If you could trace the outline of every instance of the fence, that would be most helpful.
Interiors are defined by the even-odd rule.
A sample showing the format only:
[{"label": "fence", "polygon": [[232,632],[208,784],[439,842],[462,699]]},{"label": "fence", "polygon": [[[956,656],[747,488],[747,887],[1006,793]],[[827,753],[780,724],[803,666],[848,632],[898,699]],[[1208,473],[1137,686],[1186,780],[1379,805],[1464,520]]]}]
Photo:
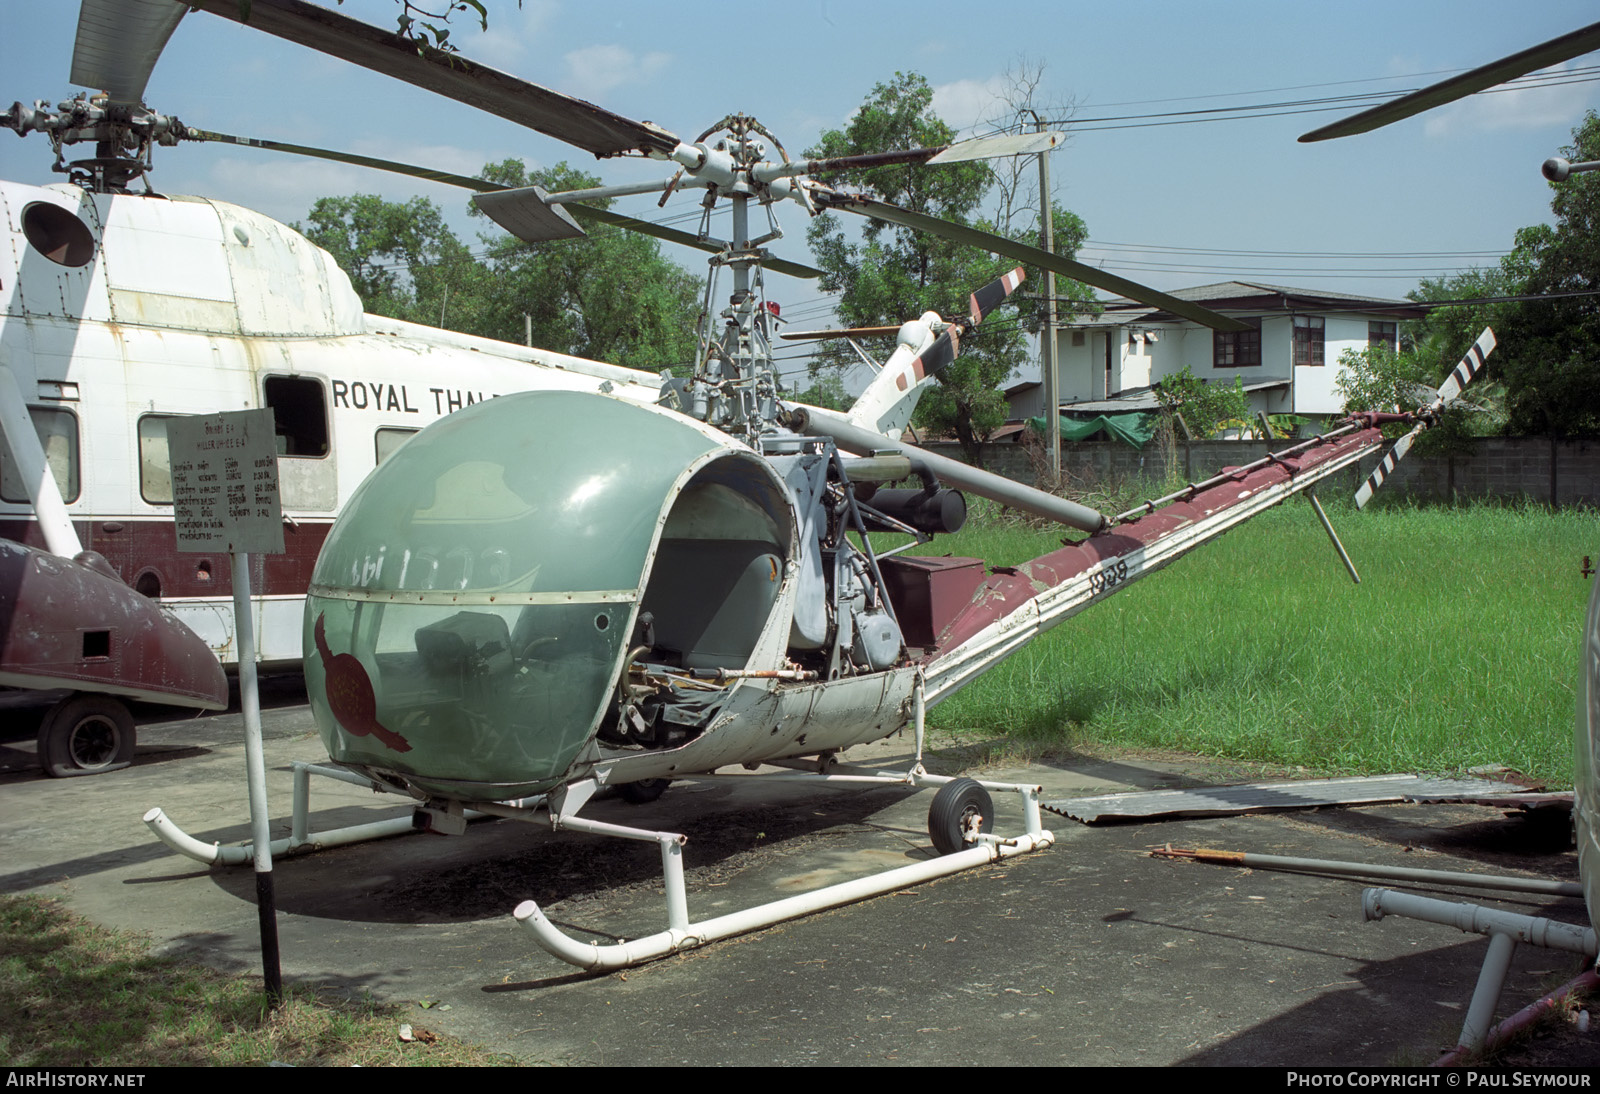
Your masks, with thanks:
[{"label": "fence", "polygon": [[[1419,455],[1414,449],[1384,483],[1384,494],[1434,501],[1478,498],[1527,499],[1560,507],[1583,505],[1600,507],[1600,439],[1559,440],[1543,437],[1493,437],[1475,439],[1467,451],[1444,455]],[[1082,442],[1062,444],[1062,469],[1072,480],[1112,484],[1139,477],[1158,482],[1165,480],[1167,470],[1161,446],[1153,443],[1137,450],[1119,442]],[[1224,467],[1241,465],[1263,457],[1273,446],[1261,441],[1195,441],[1176,445],[1177,476],[1184,481],[1198,481],[1218,473]],[[1031,483],[1036,474],[1026,446],[1008,441],[983,446],[984,467],[1015,480]],[[1351,494],[1382,458],[1382,450],[1322,489],[1324,495],[1334,494],[1336,484],[1347,485]],[[931,451],[960,460],[965,458],[958,443],[934,442],[925,446]]]}]

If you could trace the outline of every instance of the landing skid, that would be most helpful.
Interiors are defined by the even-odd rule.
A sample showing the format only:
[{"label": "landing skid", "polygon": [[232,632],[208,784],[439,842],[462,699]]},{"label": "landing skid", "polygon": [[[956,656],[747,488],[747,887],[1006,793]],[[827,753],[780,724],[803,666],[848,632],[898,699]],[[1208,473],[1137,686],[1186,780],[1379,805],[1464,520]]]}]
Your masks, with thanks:
[{"label": "landing skid", "polygon": [[[940,788],[929,816],[935,843],[954,841],[961,848],[927,860],[695,923],[690,920],[682,857],[685,834],[634,828],[580,817],[576,814],[600,786],[591,779],[575,783],[546,799],[485,805],[464,815],[464,820],[487,815],[549,825],[553,828],[656,843],[661,851],[667,903],[667,929],[644,938],[605,945],[577,941],[553,925],[532,900],[522,902],[513,913],[548,953],[591,971],[622,968],[822,910],[856,902],[1053,844],[1053,832],[1042,828],[1039,785],[954,778],[926,773],[919,760],[906,772],[858,772],[835,768],[824,773],[788,771],[767,774],[703,775],[695,778],[739,780],[749,783],[805,782],[833,788],[870,787]],[[413,815],[317,833],[308,832],[311,774],[371,788],[371,781],[338,768],[296,762],[291,836],[272,843],[273,858],[402,834],[418,827]],[[244,866],[252,861],[252,845],[206,844],[185,833],[157,807],[144,814],[146,826],[173,850],[207,865]],[[987,795],[974,789],[1017,794],[1023,800],[1024,834],[1001,838],[987,832],[993,821]]]}]

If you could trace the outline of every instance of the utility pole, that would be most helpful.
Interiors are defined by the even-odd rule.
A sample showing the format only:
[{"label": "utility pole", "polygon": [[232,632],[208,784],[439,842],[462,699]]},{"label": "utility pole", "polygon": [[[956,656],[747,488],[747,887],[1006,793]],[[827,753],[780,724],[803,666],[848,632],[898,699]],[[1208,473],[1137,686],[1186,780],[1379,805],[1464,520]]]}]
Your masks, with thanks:
[{"label": "utility pole", "polygon": [[[1055,334],[1056,322],[1055,273],[1046,269],[1044,276],[1044,293],[1046,304],[1046,319],[1041,334],[1041,361],[1045,408],[1045,430],[1048,438],[1052,483],[1058,483],[1061,475],[1061,442],[1059,426],[1059,400]],[[1039,152],[1041,218],[1043,225],[1043,250],[1053,254],[1053,213],[1047,152]],[[1045,132],[1045,122],[1031,109],[1038,132]]]}]

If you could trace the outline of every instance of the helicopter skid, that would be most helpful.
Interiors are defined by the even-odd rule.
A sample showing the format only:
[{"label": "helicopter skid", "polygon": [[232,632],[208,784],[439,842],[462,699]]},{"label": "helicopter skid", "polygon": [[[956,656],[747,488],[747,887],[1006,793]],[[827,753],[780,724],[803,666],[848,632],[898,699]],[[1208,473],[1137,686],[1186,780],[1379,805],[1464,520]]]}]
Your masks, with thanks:
[{"label": "helicopter skid", "polygon": [[[317,850],[406,834],[418,829],[415,811],[385,820],[314,833],[309,831],[310,795],[310,776],[314,774],[359,786],[387,792],[367,778],[339,768],[296,761],[293,765],[293,800],[290,837],[270,842],[270,852],[273,859]],[[157,806],[142,816],[146,826],[172,850],[205,865],[241,866],[253,863],[253,843],[236,844],[205,843],[186,833]],[[463,815],[466,820],[480,819],[488,814],[467,809]]]},{"label": "helicopter skid", "polygon": [[[559,818],[558,827],[657,843],[661,851],[668,909],[668,928],[648,937],[608,944],[581,942],[554,925],[532,899],[521,903],[513,913],[548,953],[591,972],[621,969],[817,912],[882,895],[1012,856],[1046,848],[1054,842],[1053,832],[1042,829],[1038,786],[984,781],[979,784],[988,790],[1015,792],[1023,798],[1027,832],[1009,839],[986,834],[976,835],[970,848],[691,924],[682,861],[683,834],[629,828],[567,816]],[[928,775],[918,766],[908,773],[867,775],[809,774],[794,772],[758,775],[707,776],[732,779],[821,782],[834,785],[937,786],[956,781],[948,777]],[[501,815],[511,815],[511,810],[494,810]]]}]

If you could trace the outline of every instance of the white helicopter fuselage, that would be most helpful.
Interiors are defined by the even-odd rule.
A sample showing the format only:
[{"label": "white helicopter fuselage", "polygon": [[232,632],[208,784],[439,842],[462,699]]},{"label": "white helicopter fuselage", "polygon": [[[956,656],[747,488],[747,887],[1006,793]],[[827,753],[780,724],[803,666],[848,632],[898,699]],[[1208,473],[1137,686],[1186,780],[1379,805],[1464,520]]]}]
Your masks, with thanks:
[{"label": "white helicopter fuselage", "polygon": [[[120,576],[200,634],[225,664],[237,659],[228,559],[177,553],[165,421],[170,417],[269,406],[277,409],[286,554],[252,559],[256,651],[263,662],[300,661],[303,595],[319,548],[343,503],[372,469],[413,433],[456,410],[494,396],[538,388],[591,391],[606,383],[619,397],[654,403],[660,383],[653,374],[364,314],[348,278],[327,254],[291,228],[244,208],[209,199],[93,194],[68,185],[37,187],[7,182],[0,184],[7,247],[0,269],[0,363],[13,372],[82,547],[103,554]],[[0,537],[42,547],[46,537],[6,448],[0,451]]]}]

